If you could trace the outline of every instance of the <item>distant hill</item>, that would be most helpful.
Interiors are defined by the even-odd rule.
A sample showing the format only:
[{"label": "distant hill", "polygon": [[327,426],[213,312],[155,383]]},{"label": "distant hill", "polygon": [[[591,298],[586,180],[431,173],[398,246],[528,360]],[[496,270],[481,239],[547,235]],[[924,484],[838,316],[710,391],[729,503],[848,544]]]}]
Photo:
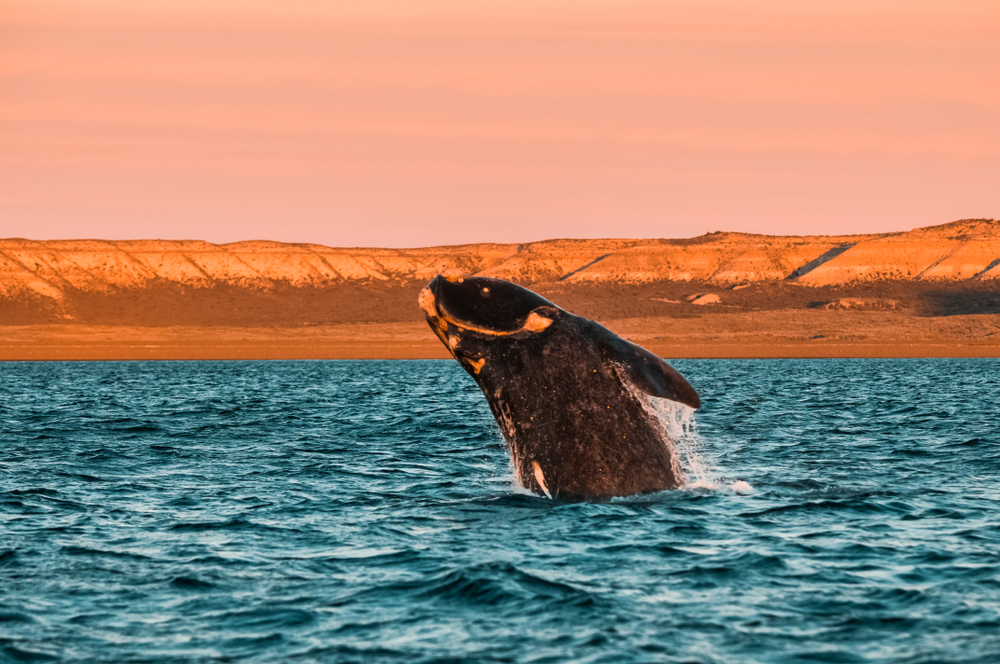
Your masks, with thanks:
[{"label": "distant hill", "polygon": [[[719,304],[743,308],[820,306],[816,293],[830,298],[867,292],[869,301],[886,301],[887,293],[903,304],[914,292],[936,292],[939,306],[947,305],[949,292],[994,294],[1000,286],[1000,221],[974,218],[900,233],[836,236],[775,236],[722,232],[686,239],[651,239],[553,240],[521,244],[478,244],[410,249],[333,248],[320,245],[251,241],[217,245],[200,241],[0,240],[0,324],[70,321],[142,325],[196,324],[281,325],[361,321],[387,322],[418,319],[414,293],[435,274],[450,268],[512,280],[576,303],[577,310],[601,309],[621,316],[663,314],[665,305],[684,304],[693,288],[733,290]],[[809,287],[794,295],[786,286]]]}]

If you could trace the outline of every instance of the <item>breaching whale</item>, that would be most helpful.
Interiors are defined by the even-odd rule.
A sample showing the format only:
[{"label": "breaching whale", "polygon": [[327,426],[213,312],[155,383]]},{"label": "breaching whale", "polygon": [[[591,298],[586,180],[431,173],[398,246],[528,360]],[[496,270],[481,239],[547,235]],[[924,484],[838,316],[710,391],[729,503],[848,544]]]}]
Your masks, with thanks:
[{"label": "breaching whale", "polygon": [[481,389],[508,444],[517,480],[525,488],[540,495],[569,500],[632,495],[680,487],[684,481],[678,458],[664,439],[664,430],[639,392],[698,408],[701,400],[692,386],[677,371],[651,352],[623,339],[596,322],[569,313],[534,292],[507,281],[449,271],[436,276],[420,293],[419,302],[432,329]]}]

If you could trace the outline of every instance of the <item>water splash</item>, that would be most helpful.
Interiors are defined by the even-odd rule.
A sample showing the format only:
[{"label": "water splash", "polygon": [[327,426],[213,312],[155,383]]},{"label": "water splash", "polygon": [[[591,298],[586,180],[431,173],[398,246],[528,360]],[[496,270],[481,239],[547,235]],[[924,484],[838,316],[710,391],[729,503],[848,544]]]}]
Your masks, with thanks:
[{"label": "water splash", "polygon": [[683,404],[670,400],[643,395],[643,400],[664,429],[665,439],[668,445],[672,445],[675,456],[686,479],[685,488],[694,489],[700,488],[713,489],[719,488],[714,477],[717,474],[714,467],[701,452],[703,440],[699,432],[695,415],[695,410]]},{"label": "water splash", "polygon": [[741,480],[737,480],[730,485],[730,487],[736,494],[741,495],[749,495],[754,493],[754,489],[748,482]]},{"label": "water splash", "polygon": [[699,432],[694,409],[675,401],[639,394],[651,413],[657,418],[663,429],[666,444],[672,445],[676,462],[685,479],[684,490],[729,490],[739,495],[749,495],[755,491],[747,481],[737,480],[730,483],[720,477],[719,470],[702,451],[705,441]]}]

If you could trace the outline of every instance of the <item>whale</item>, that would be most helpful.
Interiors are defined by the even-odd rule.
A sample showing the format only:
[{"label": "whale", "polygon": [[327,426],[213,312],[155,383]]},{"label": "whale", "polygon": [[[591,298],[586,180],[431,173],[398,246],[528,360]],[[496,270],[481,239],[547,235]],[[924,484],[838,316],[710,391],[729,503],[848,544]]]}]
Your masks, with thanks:
[{"label": "whale", "polygon": [[506,442],[517,483],[530,492],[553,499],[571,501],[601,499],[675,489],[684,485],[684,474],[675,449],[651,404],[653,399],[667,399],[697,410],[700,406],[700,395],[680,373],[653,353],[622,338],[596,322],[568,312],[533,291],[509,281],[450,270],[437,275],[419,293],[418,302],[432,331],[480,388]]}]

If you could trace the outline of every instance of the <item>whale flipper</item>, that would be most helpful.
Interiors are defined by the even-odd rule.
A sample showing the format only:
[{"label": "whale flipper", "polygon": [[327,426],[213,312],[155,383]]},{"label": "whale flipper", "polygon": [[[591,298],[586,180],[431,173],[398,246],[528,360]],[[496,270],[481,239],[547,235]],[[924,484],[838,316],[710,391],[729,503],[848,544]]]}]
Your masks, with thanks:
[{"label": "whale flipper", "polygon": [[603,357],[623,370],[629,381],[642,391],[651,396],[673,400],[696,409],[700,407],[700,398],[695,390],[681,374],[655,354],[612,333],[602,326],[594,326],[600,328],[594,332],[598,337]]}]

